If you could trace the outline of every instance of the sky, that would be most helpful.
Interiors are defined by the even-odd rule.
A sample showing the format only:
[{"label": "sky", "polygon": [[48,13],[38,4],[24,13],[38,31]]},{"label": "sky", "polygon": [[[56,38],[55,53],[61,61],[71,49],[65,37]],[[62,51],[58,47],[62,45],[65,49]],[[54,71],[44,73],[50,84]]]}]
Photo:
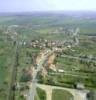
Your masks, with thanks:
[{"label": "sky", "polygon": [[70,10],[72,11],[77,10],[81,11],[79,10],[83,11],[82,10],[86,11],[84,10],[91,11],[96,11],[96,0],[0,0],[0,12],[25,12],[40,11],[58,11]]}]

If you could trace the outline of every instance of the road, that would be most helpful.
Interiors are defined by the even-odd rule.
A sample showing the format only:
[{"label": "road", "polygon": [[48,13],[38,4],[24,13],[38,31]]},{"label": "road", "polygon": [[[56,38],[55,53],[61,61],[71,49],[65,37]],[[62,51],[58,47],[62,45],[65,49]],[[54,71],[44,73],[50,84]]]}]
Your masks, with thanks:
[{"label": "road", "polygon": [[37,84],[37,86],[46,91],[47,96],[47,100],[51,100],[52,98],[52,90],[57,89],[59,89],[64,90],[69,92],[73,95],[74,99],[75,100],[87,100],[86,95],[89,91],[87,90],[79,90],[66,88],[54,86],[48,85]]},{"label": "road", "polygon": [[34,100],[34,99],[36,92],[36,85],[37,81],[36,77],[38,72],[39,72],[41,68],[45,58],[44,58],[42,59],[41,60],[41,61],[39,65],[37,65],[37,69],[34,73],[33,76],[34,74],[32,81],[30,92],[28,98],[28,100]]},{"label": "road", "polygon": [[61,55],[61,57],[72,59],[75,59],[85,61],[90,62],[88,61],[95,62],[96,62],[96,60],[94,60],[87,58],[82,58],[73,56],[65,55]]},{"label": "road", "polygon": [[41,59],[40,63],[37,65],[37,70],[33,73],[33,77],[30,91],[28,96],[28,100],[34,100],[35,94],[36,94],[36,90],[37,78],[37,74],[40,70],[42,66],[42,65],[48,56],[49,55],[54,51],[49,51],[49,53]]},{"label": "road", "polygon": [[49,73],[51,75],[62,75],[60,74],[65,75],[67,75],[80,78],[88,78],[88,76],[87,75],[83,76],[85,75],[78,75],[74,73],[69,73],[69,71],[64,71],[63,73],[57,72],[59,73],[55,72]]}]

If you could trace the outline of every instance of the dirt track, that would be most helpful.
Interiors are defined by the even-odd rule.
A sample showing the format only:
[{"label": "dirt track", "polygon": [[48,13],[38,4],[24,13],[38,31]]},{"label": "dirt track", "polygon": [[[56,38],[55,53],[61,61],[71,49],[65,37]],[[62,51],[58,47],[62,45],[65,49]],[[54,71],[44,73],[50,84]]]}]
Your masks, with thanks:
[{"label": "dirt track", "polygon": [[55,89],[62,89],[68,91],[74,96],[74,100],[87,100],[86,95],[88,91],[89,90],[82,90],[82,91],[74,89],[65,88],[59,87],[54,86],[46,85],[37,84],[37,86],[46,91],[47,96],[47,100],[51,100],[52,96],[52,90]]}]

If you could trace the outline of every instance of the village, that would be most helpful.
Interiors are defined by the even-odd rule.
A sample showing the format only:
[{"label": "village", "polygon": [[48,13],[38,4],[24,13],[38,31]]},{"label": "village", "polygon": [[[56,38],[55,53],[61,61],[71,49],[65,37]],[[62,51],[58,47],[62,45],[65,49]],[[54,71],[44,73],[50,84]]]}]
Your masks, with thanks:
[{"label": "village", "polygon": [[[82,19],[78,19],[73,18],[73,22],[68,16],[68,19],[62,15],[62,16],[52,15],[50,16],[44,15],[44,18],[42,15],[38,16],[37,15],[33,15],[31,16],[23,16],[13,17],[12,21],[10,17],[9,18],[5,20],[4,24],[0,25],[0,72],[0,100],[13,100],[68,100],[94,100],[95,96],[96,82],[96,44],[96,37],[93,28],[93,26],[91,30],[90,27],[93,22],[92,20],[92,22],[88,19],[91,23],[88,27],[86,21]],[[8,22],[5,21],[8,20]]]}]

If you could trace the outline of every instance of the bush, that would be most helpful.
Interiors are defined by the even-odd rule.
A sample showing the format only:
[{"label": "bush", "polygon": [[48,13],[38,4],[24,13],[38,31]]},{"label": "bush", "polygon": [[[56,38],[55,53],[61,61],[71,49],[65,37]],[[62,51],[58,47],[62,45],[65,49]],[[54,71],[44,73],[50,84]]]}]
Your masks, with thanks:
[{"label": "bush", "polygon": [[32,80],[32,76],[30,70],[26,69],[28,70],[24,69],[23,68],[22,77],[21,75],[21,80],[19,81],[23,82],[27,82]]}]

